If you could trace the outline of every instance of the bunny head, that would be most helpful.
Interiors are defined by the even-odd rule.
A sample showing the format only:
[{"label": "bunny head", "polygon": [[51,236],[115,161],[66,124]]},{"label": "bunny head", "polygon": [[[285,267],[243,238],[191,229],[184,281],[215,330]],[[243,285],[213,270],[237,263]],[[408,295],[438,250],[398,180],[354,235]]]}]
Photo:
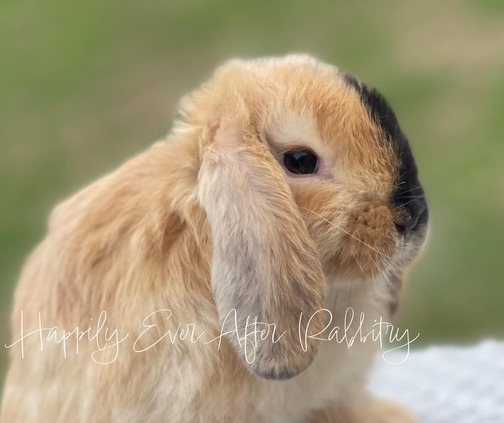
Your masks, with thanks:
[{"label": "bunny head", "polygon": [[[317,351],[317,342],[311,339],[306,351],[299,347],[296,334],[306,323],[305,317],[324,307],[325,292],[329,283],[338,283],[338,279],[386,279],[381,282],[396,285],[404,268],[418,253],[426,234],[428,212],[424,195],[410,147],[391,108],[379,93],[339,70],[307,56],[289,56],[285,58],[229,62],[218,70],[211,81],[182,101],[181,116],[175,131],[183,131],[189,127],[202,128],[199,141],[197,202],[205,211],[212,240],[211,286],[221,321],[225,321],[232,310],[242,324],[247,317],[276,324],[281,331],[287,331],[278,343],[260,342],[254,360],[249,360],[236,337],[229,337],[239,356],[251,371],[263,377],[276,379],[292,377],[308,366]],[[324,320],[317,315],[310,323],[312,328],[323,330]]]}]

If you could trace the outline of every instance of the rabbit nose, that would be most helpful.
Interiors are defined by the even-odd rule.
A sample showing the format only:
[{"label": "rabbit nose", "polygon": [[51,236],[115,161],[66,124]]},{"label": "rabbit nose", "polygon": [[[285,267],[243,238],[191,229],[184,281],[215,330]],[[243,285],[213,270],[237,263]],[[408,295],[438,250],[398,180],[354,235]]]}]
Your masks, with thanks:
[{"label": "rabbit nose", "polygon": [[400,216],[396,219],[395,224],[396,229],[399,234],[404,235],[409,232],[415,232],[426,224],[428,220],[428,209],[425,197],[423,195],[413,200],[407,201],[400,205],[403,210]]}]

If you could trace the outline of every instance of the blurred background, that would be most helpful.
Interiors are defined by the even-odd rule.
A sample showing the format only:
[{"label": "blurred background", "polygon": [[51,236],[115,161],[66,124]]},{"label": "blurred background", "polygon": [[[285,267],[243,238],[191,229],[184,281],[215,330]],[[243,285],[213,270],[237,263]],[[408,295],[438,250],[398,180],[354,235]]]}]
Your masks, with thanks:
[{"label": "blurred background", "polygon": [[[49,212],[57,202],[116,167],[169,131],[179,98],[209,77],[216,66],[229,57],[247,58],[306,51],[351,73],[377,88],[389,99],[412,145],[431,209],[431,232],[428,247],[410,275],[396,325],[421,335],[414,345],[468,343],[487,337],[503,337],[504,319],[504,2],[497,0],[447,1],[360,1],[356,2],[279,0],[240,2],[232,0],[108,1],[89,0],[84,2],[22,0],[1,0],[0,7],[0,336],[2,345],[9,342],[9,313],[15,283],[26,255],[44,235]],[[3,381],[6,364],[6,349],[0,347],[0,376]]]}]

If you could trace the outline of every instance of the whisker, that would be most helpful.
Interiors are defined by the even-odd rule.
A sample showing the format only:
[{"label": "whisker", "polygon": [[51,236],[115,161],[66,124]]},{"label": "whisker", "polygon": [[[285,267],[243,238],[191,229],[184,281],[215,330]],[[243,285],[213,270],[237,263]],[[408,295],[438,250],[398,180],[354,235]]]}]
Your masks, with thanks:
[{"label": "whisker", "polygon": [[413,198],[415,199],[419,198],[423,198],[424,197],[423,195],[411,196],[413,195],[409,196],[400,195],[394,198],[394,200],[409,198]]},{"label": "whisker", "polygon": [[396,242],[396,238],[395,237],[384,234],[381,234],[382,237],[389,240],[394,242],[394,243]]},{"label": "whisker", "polygon": [[352,255],[354,259],[358,265],[360,269],[361,270],[363,275],[365,275],[365,273],[355,254],[352,253]]},{"label": "whisker", "polygon": [[409,204],[415,201],[417,199],[415,198],[411,200],[403,204],[402,203],[400,207],[404,207]]},{"label": "whisker", "polygon": [[314,211],[310,209],[303,207],[299,207],[310,212],[314,214],[328,223],[337,229],[342,231],[344,233],[356,240],[377,253],[386,257],[390,259],[393,259],[390,257],[386,254],[376,249],[363,241],[344,229],[338,226],[324,217],[320,215]]},{"label": "whisker", "polygon": [[387,270],[392,273],[394,273],[395,269],[395,268],[392,262],[390,261],[384,260],[384,265]]},{"label": "whisker", "polygon": [[401,181],[399,184],[396,184],[399,186],[406,183],[407,182],[403,180],[403,177],[406,176],[407,172],[407,170],[404,171],[400,174],[398,179]]},{"label": "whisker", "polygon": [[[417,190],[421,190],[422,188],[418,186],[414,187],[405,191],[401,192],[401,194],[406,194]],[[395,187],[398,188],[400,184],[399,185]]]},{"label": "whisker", "polygon": [[369,257],[373,262],[375,264],[376,268],[382,275],[385,279],[387,279],[387,275],[386,274],[376,262],[371,255]]}]

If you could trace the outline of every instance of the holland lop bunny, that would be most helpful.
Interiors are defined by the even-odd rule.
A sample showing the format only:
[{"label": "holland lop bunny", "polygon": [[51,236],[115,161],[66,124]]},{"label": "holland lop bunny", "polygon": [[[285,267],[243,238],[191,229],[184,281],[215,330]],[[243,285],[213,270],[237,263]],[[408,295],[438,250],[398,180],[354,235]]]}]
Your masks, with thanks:
[{"label": "holland lop bunny", "polygon": [[320,422],[375,423],[414,421],[408,412],[395,405],[371,398],[366,392],[366,378],[379,343],[368,340],[351,344],[326,339],[330,330],[342,329],[349,309],[356,315],[346,329],[347,334],[368,333],[381,316],[386,320],[396,307],[405,269],[419,253],[427,232],[428,210],[409,144],[388,104],[380,94],[349,75],[306,55],[246,61],[232,60],[218,69],[211,80],[182,101],[180,117],[168,137],[59,205],[51,215],[48,234],[26,262],[15,296],[9,368],[4,391],[1,422],[76,422],[158,423],[163,422]]}]

